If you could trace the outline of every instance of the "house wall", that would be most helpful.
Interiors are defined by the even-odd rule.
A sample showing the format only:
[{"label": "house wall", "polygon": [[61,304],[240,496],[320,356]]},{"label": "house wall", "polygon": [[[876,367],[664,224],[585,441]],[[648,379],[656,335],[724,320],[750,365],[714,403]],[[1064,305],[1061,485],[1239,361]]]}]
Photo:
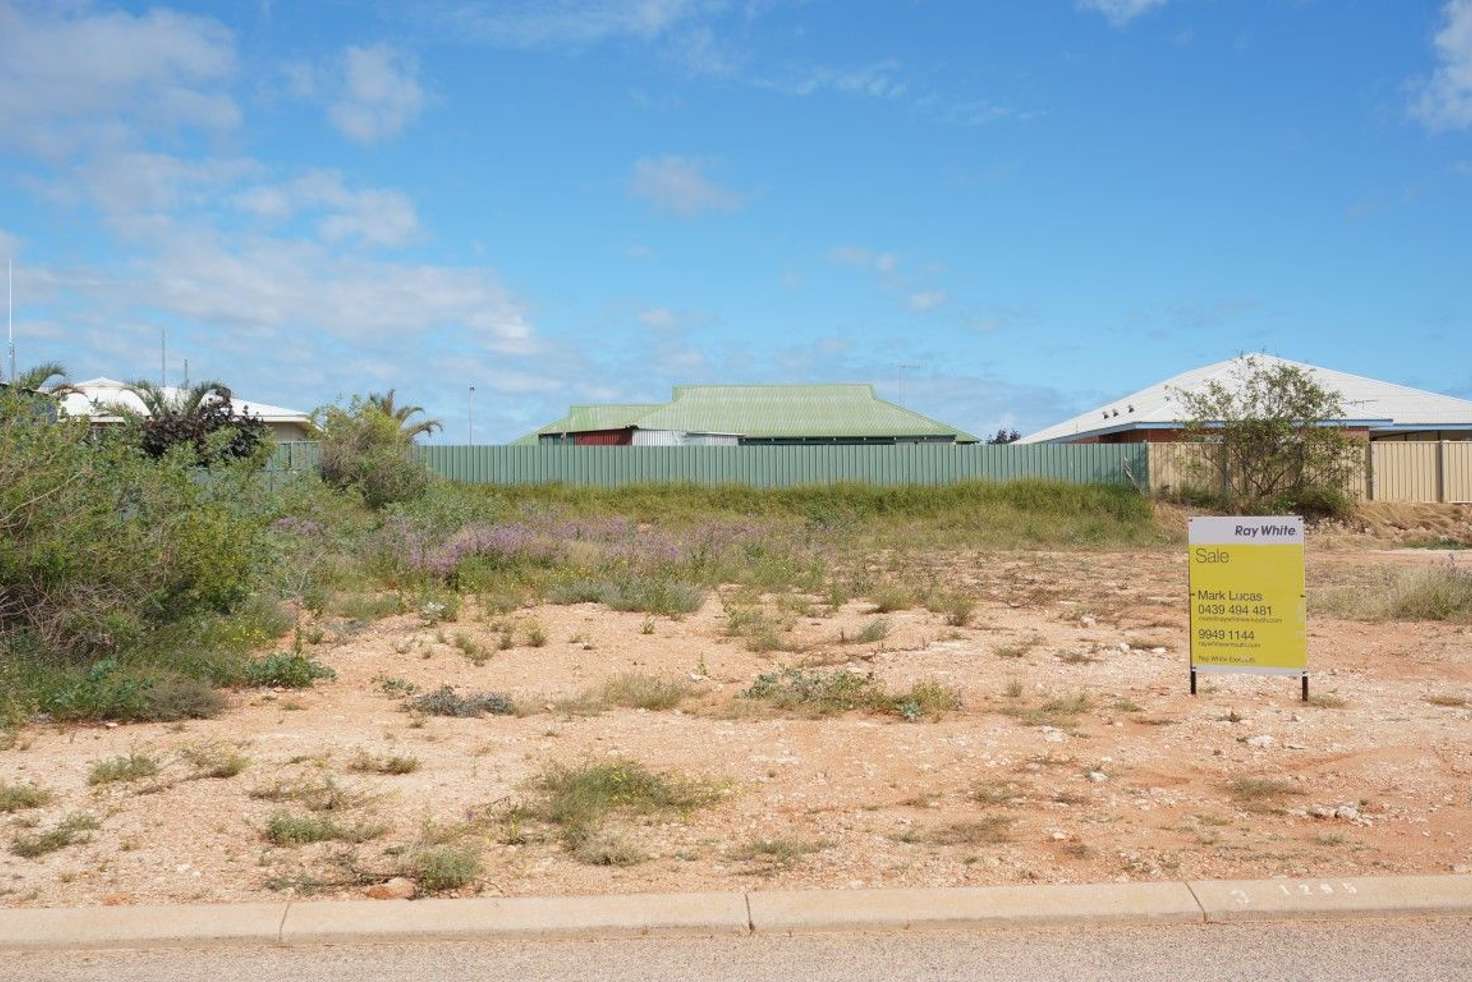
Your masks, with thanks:
[{"label": "house wall", "polygon": [[627,428],[622,429],[580,432],[573,434],[573,444],[580,446],[626,446],[632,443],[633,430]]},{"label": "house wall", "polygon": [[638,446],[735,446],[740,439],[734,434],[713,434],[666,430],[651,430],[635,429],[633,436],[633,445]]},{"label": "house wall", "polygon": [[313,437],[309,430],[307,424],[294,422],[272,422],[267,424],[272,435],[278,443],[307,441]]},{"label": "house wall", "polygon": [[[1067,442],[1081,444],[1101,443],[1106,444],[1142,443],[1157,444],[1165,444],[1187,442],[1187,436],[1183,428],[1169,428],[1167,429],[1135,429],[1072,440]],[[1346,434],[1358,440],[1367,441],[1371,439],[1368,429],[1361,427],[1343,428]]]}]

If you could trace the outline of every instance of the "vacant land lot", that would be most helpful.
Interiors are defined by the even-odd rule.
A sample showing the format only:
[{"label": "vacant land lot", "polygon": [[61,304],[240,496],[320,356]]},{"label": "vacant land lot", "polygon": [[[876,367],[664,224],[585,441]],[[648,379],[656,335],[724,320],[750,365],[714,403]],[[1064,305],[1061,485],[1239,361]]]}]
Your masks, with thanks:
[{"label": "vacant land lot", "polygon": [[[830,561],[812,576],[789,554],[785,573],[731,582],[556,580],[521,595],[504,585],[425,595],[366,581],[313,603],[289,602],[301,617],[215,718],[119,725],[31,722],[13,731],[0,758],[0,905],[40,905],[228,901],[285,896],[531,894],[732,888],[900,886],[1446,871],[1472,863],[1472,629],[1453,595],[1446,610],[1393,607],[1420,569],[1443,570],[1446,553],[1400,550],[1349,532],[1310,549],[1312,703],[1301,704],[1292,680],[1206,676],[1198,698],[1186,694],[1185,557],[1167,524],[1154,543],[1028,549],[948,547],[939,527],[899,549],[892,539]],[[522,527],[525,542],[412,544],[427,566],[542,549]],[[590,549],[609,537],[563,530]],[[658,537],[635,523],[632,539]]]}]

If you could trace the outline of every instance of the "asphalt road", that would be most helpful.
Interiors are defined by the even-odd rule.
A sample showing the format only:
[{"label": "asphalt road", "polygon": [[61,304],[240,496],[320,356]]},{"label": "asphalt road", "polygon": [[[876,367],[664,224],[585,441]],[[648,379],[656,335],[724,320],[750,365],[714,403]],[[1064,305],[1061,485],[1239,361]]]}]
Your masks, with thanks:
[{"label": "asphalt road", "polygon": [[458,943],[333,947],[126,951],[71,953],[0,953],[0,980],[7,982],[174,982],[365,982],[390,978],[404,982],[565,979],[590,980],[699,979],[790,980],[812,982],[911,979],[1022,979],[1242,980],[1463,980],[1472,979],[1472,919],[1343,919],[1238,925],[971,932],[936,932],[600,941]]}]

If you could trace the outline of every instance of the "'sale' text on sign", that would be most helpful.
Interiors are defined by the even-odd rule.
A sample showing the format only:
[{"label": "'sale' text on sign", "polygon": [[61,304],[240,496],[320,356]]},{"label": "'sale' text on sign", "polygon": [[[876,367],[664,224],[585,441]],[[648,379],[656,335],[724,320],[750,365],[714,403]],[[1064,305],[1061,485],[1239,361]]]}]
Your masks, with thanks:
[{"label": "'sale' text on sign", "polygon": [[1302,675],[1307,667],[1303,521],[1296,517],[1208,517],[1189,520],[1190,651],[1192,669],[1199,671],[1233,671]]}]

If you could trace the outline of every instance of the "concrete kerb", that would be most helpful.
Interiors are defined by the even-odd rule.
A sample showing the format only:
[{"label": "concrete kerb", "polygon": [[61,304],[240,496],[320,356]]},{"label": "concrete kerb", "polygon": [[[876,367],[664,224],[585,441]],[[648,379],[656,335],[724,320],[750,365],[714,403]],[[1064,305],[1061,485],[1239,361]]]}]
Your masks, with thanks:
[{"label": "concrete kerb", "polygon": [[928,889],[892,889],[755,892],[748,894],[753,929],[756,933],[836,930],[940,928],[1131,922],[1202,922],[1203,910],[1184,882],[1117,884],[1010,886]]},{"label": "concrete kerb", "polygon": [[275,903],[162,907],[113,907],[66,909],[0,909],[0,950],[375,943],[432,940],[550,939],[690,934],[707,936],[805,932],[1167,923],[1211,923],[1256,918],[1318,918],[1352,916],[1472,916],[1472,875],[1365,878],[819,891],[766,891],[718,893]]}]

